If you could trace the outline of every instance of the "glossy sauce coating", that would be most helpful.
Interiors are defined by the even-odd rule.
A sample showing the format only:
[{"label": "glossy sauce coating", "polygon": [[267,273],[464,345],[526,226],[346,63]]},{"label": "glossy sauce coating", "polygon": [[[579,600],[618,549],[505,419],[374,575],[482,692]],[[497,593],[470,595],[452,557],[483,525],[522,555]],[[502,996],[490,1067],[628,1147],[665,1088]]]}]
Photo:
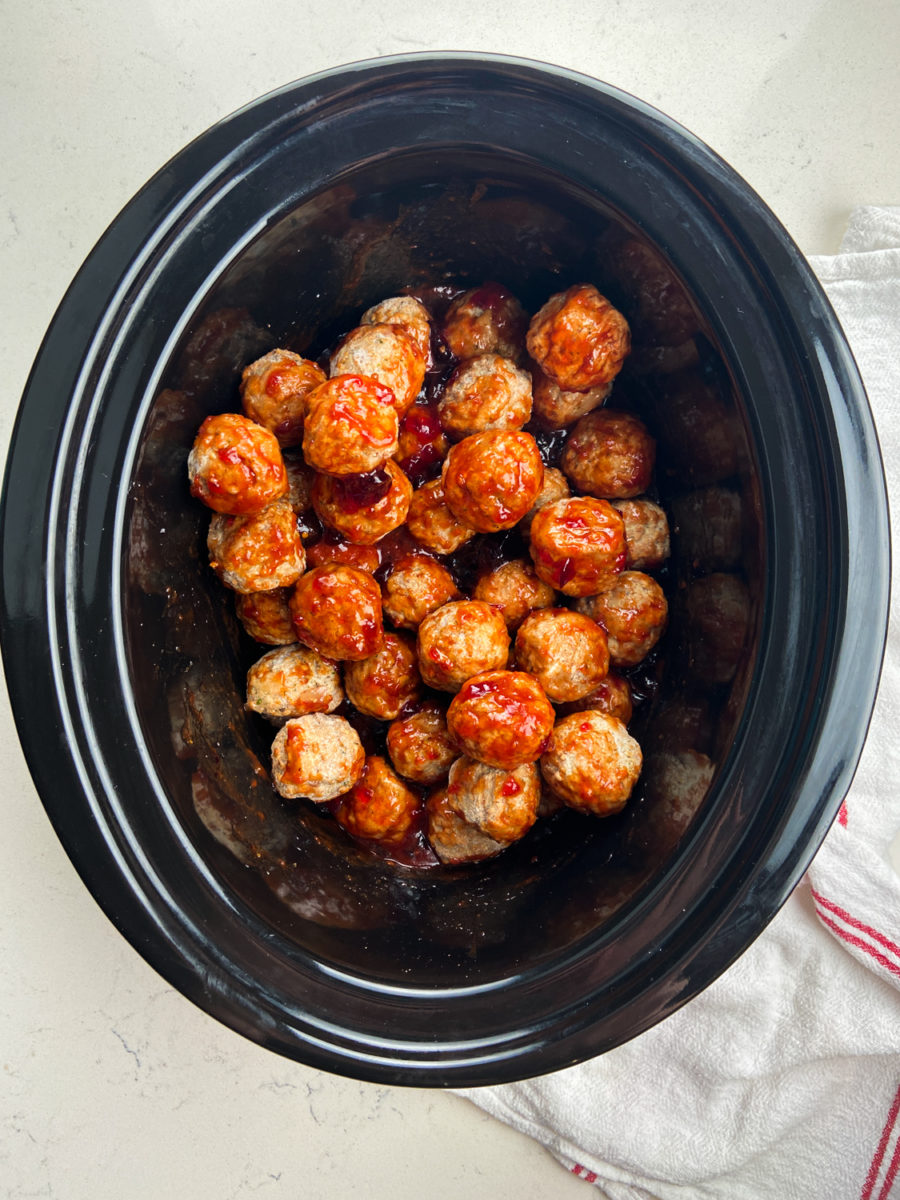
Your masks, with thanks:
[{"label": "glossy sauce coating", "polygon": [[592,595],[609,585],[625,566],[624,522],[608,501],[584,497],[572,497],[548,504],[538,510],[532,521],[530,537],[530,552],[539,578],[565,595],[576,596]]},{"label": "glossy sauce coating", "polygon": [[562,718],[554,728],[548,748],[540,762],[541,772],[549,787],[569,806],[601,816],[609,815],[620,810],[628,799],[641,771],[642,757],[640,746],[618,719],[593,709]]},{"label": "glossy sauce coating", "polygon": [[397,452],[399,420],[390,389],[372,379],[350,374],[342,374],[331,378],[309,395],[309,411],[304,424],[303,453],[307,463],[317,471],[340,476],[368,473],[381,467]]},{"label": "glossy sauce coating", "polygon": [[248,366],[243,370],[240,391],[243,410],[246,416],[272,432],[282,448],[296,446],[301,443],[309,393],[326,380],[325,372],[313,362],[291,351],[277,348]]},{"label": "glossy sauce coating", "polygon": [[542,488],[544,471],[542,459],[533,437],[524,431],[491,430],[467,437],[450,449],[442,469],[442,485],[446,504],[459,522],[479,532],[490,533],[511,528],[532,508]]},{"label": "glossy sauce coating", "polygon": [[296,641],[289,605],[289,589],[285,587],[267,591],[235,594],[235,611],[247,635],[260,643],[272,645],[287,645]]},{"label": "glossy sauce coating", "polygon": [[630,349],[630,332],[627,321],[593,285],[578,284],[550,298],[530,321],[527,337],[528,352],[545,374],[563,390],[584,392],[611,383],[618,374]]},{"label": "glossy sauce coating", "polygon": [[422,687],[415,642],[409,634],[386,632],[381,645],[374,654],[365,659],[347,662],[344,671],[344,682],[348,700],[361,712],[385,721],[393,720],[409,705],[418,699]]},{"label": "glossy sauce coating", "polygon": [[503,562],[480,576],[472,592],[472,598],[494,606],[502,615],[510,631],[515,631],[531,611],[550,607],[555,601],[555,591],[546,583],[539,579],[532,563],[524,558],[515,558]]},{"label": "glossy sauce coating", "polygon": [[393,721],[387,732],[387,749],[395,769],[402,776],[419,785],[431,786],[445,778],[453,762],[459,755],[459,750],[448,729],[444,710],[434,701],[425,701],[415,712]]},{"label": "glossy sauce coating", "polygon": [[288,486],[281,450],[275,437],[271,432],[240,414],[226,413],[207,417],[200,427],[188,459],[188,470],[191,494],[218,513],[237,515],[254,513],[285,494]]},{"label": "glossy sauce coating", "polygon": [[410,554],[402,558],[395,564],[383,583],[383,609],[385,615],[396,627],[415,630],[426,616],[448,602],[462,598],[452,575],[444,565],[423,554]]},{"label": "glossy sauce coating", "polygon": [[561,462],[562,469],[575,490],[584,494],[605,499],[624,499],[640,495],[647,491],[652,478],[655,461],[655,442],[642,421],[632,414],[605,408],[590,413],[578,421],[568,438]]},{"label": "glossy sauce coating", "polygon": [[426,360],[419,347],[401,327],[396,325],[368,323],[358,327],[347,334],[330,360],[330,375],[334,377],[342,375],[354,375],[376,380],[390,390],[393,404],[399,416],[403,415],[415,400],[424,383]]},{"label": "glossy sauce coating", "polygon": [[483,353],[496,353],[514,361],[522,356],[528,320],[527,315],[518,300],[500,284],[488,282],[457,296],[448,308],[442,327],[443,336],[452,353],[461,360]]},{"label": "glossy sauce coating", "polygon": [[402,842],[406,838],[423,803],[419,795],[405,784],[382,756],[367,756],[361,775],[351,788],[338,799],[333,809],[337,822],[355,837],[378,840],[390,844]]},{"label": "glossy sauce coating", "polygon": [[532,411],[531,379],[527,372],[519,369],[508,359],[496,354],[485,353],[462,362],[448,380],[437,408],[441,423],[445,431],[456,440],[488,430],[512,430],[522,428],[530,419]]},{"label": "glossy sauce coating", "polygon": [[383,622],[380,590],[373,576],[355,567],[339,564],[314,568],[303,575],[295,586],[289,600],[297,639],[326,657],[338,660],[355,660],[370,657],[381,646],[383,638]]},{"label": "glossy sauce coating", "polygon": [[457,691],[467,679],[483,671],[506,666],[510,641],[505,622],[496,610],[479,601],[463,600],[448,603],[427,616],[419,625],[417,643],[421,676],[428,685],[442,691]]},{"label": "glossy sauce coating", "polygon": [[523,764],[536,761],[544,750],[554,723],[555,713],[538,679],[522,671],[492,670],[477,675],[466,681],[451,702],[447,714],[447,728],[464,755],[484,763],[510,771]]},{"label": "glossy sauce coating", "polygon": [[400,468],[392,461],[387,461],[383,467],[366,475],[346,475],[338,477],[320,473],[315,478],[311,494],[313,508],[322,522],[344,536],[348,541],[361,545],[372,545],[405,522],[413,492],[412,484]]},{"label": "glossy sauce coating", "polygon": [[286,499],[278,499],[256,512],[243,515],[214,514],[210,522],[207,543],[211,567],[226,586],[238,592],[255,592],[290,586],[299,578],[305,568],[305,555],[293,510]]}]

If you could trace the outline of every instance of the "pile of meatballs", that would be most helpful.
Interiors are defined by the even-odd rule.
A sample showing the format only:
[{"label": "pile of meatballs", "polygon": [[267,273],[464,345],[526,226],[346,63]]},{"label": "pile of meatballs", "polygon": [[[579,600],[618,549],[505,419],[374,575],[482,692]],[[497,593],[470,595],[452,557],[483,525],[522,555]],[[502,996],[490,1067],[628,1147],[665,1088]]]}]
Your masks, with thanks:
[{"label": "pile of meatballs", "polygon": [[[667,599],[653,574],[670,554],[665,512],[649,497],[656,443],[639,417],[606,403],[631,346],[627,319],[591,284],[578,284],[550,297],[530,320],[516,297],[494,283],[454,295],[396,296],[372,307],[330,353],[316,361],[276,348],[242,371],[240,411],[209,416],[198,431],[188,462],[191,494],[213,510],[208,535],[209,565],[235,597],[236,611],[250,638],[272,647],[248,670],[246,708],[279,726],[271,748],[271,780],[282,797],[327,805],[346,832],[400,862],[412,839],[419,839],[434,863],[476,862],[497,854],[525,835],[539,817],[564,805],[601,817],[624,807],[642,770],[642,749],[628,730],[633,701],[626,673],[647,657],[666,627]],[[382,732],[372,753],[372,725]]]}]

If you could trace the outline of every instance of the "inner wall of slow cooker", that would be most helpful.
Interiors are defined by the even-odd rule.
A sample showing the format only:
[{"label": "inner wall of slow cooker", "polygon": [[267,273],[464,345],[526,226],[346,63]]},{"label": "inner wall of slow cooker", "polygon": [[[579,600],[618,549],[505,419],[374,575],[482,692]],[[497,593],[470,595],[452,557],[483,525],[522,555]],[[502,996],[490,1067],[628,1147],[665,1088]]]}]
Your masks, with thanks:
[{"label": "inner wall of slow cooker", "polygon": [[[188,834],[229,891],[291,945],[339,968],[402,982],[411,970],[417,982],[499,978],[558,953],[610,927],[650,882],[675,863],[679,841],[707,791],[683,776],[699,753],[720,765],[740,719],[754,651],[751,623],[721,633],[730,613],[696,614],[685,600],[697,576],[750,583],[758,578],[757,506],[741,408],[707,322],[691,300],[687,282],[651,247],[668,273],[662,300],[687,312],[695,327],[682,345],[657,311],[634,295],[614,264],[623,244],[650,246],[647,237],[565,180],[536,177],[534,164],[485,162],[464,148],[456,156],[419,154],[366,165],[282,215],[235,259],[206,296],[169,364],[148,421],[135,481],[129,543],[128,631],[138,712],[162,783]],[[246,668],[265,650],[242,633],[229,597],[206,566],[207,513],[187,496],[184,462],[196,428],[207,413],[237,408],[241,367],[276,344],[316,357],[376,301],[410,287],[471,284],[499,279],[533,312],[550,294],[583,278],[594,282],[630,316],[636,348],[610,402],[638,410],[659,439],[657,491],[673,520],[673,560],[662,576],[672,606],[671,632],[634,682],[640,695],[635,728],[645,750],[646,771],[625,813],[602,821],[563,810],[497,858],[479,865],[419,872],[394,869],[351,841],[320,809],[279,799],[268,780],[268,750],[274,729],[242,709]],[[732,657],[724,674],[714,660],[723,653]]]}]

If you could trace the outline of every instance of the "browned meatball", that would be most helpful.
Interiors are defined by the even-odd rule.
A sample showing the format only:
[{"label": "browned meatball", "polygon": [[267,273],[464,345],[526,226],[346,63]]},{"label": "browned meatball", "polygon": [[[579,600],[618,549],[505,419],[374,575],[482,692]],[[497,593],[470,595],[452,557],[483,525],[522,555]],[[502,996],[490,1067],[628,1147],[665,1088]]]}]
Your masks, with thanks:
[{"label": "browned meatball", "polygon": [[524,836],[535,822],[540,800],[540,787],[538,770],[533,763],[522,764],[510,772],[463,756],[455,762],[449,772],[447,794],[449,807],[496,841],[510,843]]},{"label": "browned meatball", "polygon": [[750,616],[750,603],[747,587],[738,576],[727,573],[716,573],[693,581],[689,586],[685,602],[684,629],[691,651],[692,671],[705,682],[715,684],[730,682],[735,674],[744,648]]},{"label": "browned meatball", "polygon": [[421,692],[421,681],[415,644],[410,635],[386,632],[382,644],[376,652],[368,658],[347,663],[344,672],[344,681],[348,699],[360,712],[387,721],[397,718],[405,706],[416,700]]},{"label": "browned meatball", "polygon": [[271,645],[288,645],[296,641],[289,605],[289,588],[278,588],[269,591],[235,594],[235,606],[237,615],[248,635],[256,641]]},{"label": "browned meatball", "polygon": [[295,644],[272,650],[259,659],[248,671],[246,708],[274,720],[302,716],[308,713],[319,712],[332,713],[344,700],[337,665],[306,647]]},{"label": "browned meatball", "polygon": [[458,440],[470,435],[492,429],[509,430],[520,429],[530,419],[532,408],[531,379],[527,372],[519,369],[508,359],[495,354],[482,354],[460,363],[448,381],[437,407],[442,425],[450,436]]},{"label": "browned meatball", "polygon": [[641,420],[632,414],[610,409],[601,409],[590,413],[578,421],[568,438],[561,462],[561,468],[577,491],[605,499],[623,499],[639,495],[647,490],[651,482],[655,460],[655,442]]},{"label": "browned meatball", "polygon": [[275,588],[290,586],[299,578],[305,568],[305,556],[294,512],[286,499],[278,499],[259,512],[240,516],[215,513],[211,519],[207,542],[211,566],[225,585],[239,592],[269,591]]},{"label": "browned meatball", "polygon": [[609,663],[606,633],[596,622],[580,613],[560,608],[550,608],[529,614],[516,635],[515,654],[517,665],[537,678],[551,701],[560,702],[577,700],[592,691],[607,674]]},{"label": "browned meatball", "polygon": [[427,701],[415,712],[392,722],[387,732],[387,748],[394,766],[400,775],[420,785],[433,785],[445,776],[459,752],[449,733],[444,712],[435,701]]},{"label": "browned meatball", "polygon": [[610,671],[591,692],[579,700],[565,704],[562,708],[562,715],[593,709],[617,718],[627,725],[631,720],[633,713],[633,704],[631,688],[628,680],[614,671]]},{"label": "browned meatball", "polygon": [[512,770],[524,763],[536,761],[544,749],[555,720],[555,712],[537,679],[523,671],[493,670],[474,676],[465,682],[450,704],[447,714],[447,728],[464,755],[495,767]]},{"label": "browned meatball", "polygon": [[642,755],[639,744],[627,731],[624,724],[616,718],[593,709],[566,717],[557,723],[552,733],[549,747],[540,762],[541,771],[549,787],[571,807],[601,816],[618,812],[627,801],[641,771]]},{"label": "browned meatball", "polygon": [[248,366],[243,370],[240,390],[243,410],[246,416],[271,431],[282,447],[298,446],[302,440],[308,394],[326,380],[326,375],[315,363],[289,350],[275,349]]},{"label": "browned meatball", "polygon": [[303,451],[308,464],[318,471],[339,476],[368,473],[384,465],[397,452],[399,423],[392,392],[382,384],[372,379],[346,374],[334,376],[312,392],[304,428]]},{"label": "browned meatball", "polygon": [[585,391],[611,383],[619,372],[630,348],[630,332],[626,320],[592,284],[578,284],[550,298],[530,322],[526,342],[529,353],[545,373],[563,389],[569,391]]},{"label": "browned meatball", "polygon": [[554,603],[555,593],[551,587],[539,579],[531,562],[525,559],[512,559],[501,564],[478,579],[472,592],[472,598],[491,605],[500,611],[509,629],[513,632],[532,610],[548,608]]},{"label": "browned meatball", "polygon": [[269,503],[285,495],[288,485],[282,455],[277,440],[271,432],[240,414],[225,413],[206,418],[201,425],[188,458],[188,468],[191,494],[218,513],[240,515],[258,512]]},{"label": "browned meatball", "polygon": [[658,852],[670,852],[678,842],[708,793],[715,773],[715,765],[707,755],[689,749],[676,752],[658,752],[649,757],[646,766],[646,798],[648,814],[647,826],[651,847]]},{"label": "browned meatball", "polygon": [[427,837],[436,855],[444,864],[455,864],[477,862],[494,856],[506,848],[509,843],[498,841],[487,836],[476,826],[465,820],[450,804],[446,788],[432,792],[426,803],[427,827]]},{"label": "browned meatball", "polygon": [[331,377],[348,374],[376,380],[391,390],[397,415],[402,415],[411,406],[422,387],[426,368],[426,358],[415,341],[399,326],[392,324],[364,324],[351,331],[343,340],[337,350],[331,357],[329,366]]},{"label": "browned meatball", "polygon": [[407,515],[407,527],[411,535],[426,549],[441,555],[451,554],[475,535],[475,530],[457,519],[446,504],[444,489],[440,478],[425,484],[413,493]]},{"label": "browned meatball", "polygon": [[551,503],[539,509],[532,521],[530,537],[530,551],[538,576],[552,587],[570,596],[590,595],[609,585],[625,565],[624,524],[621,517],[607,501],[590,498],[573,497]]},{"label": "browned meatball", "polygon": [[611,382],[585,391],[565,391],[534,364],[532,371],[533,405],[535,415],[544,426],[555,429],[567,426],[604,403],[611,392]]},{"label": "browned meatball", "polygon": [[489,430],[466,438],[451,448],[441,470],[445,502],[457,520],[480,532],[495,532],[513,527],[532,508],[543,485],[544,468],[538,447],[532,436],[522,431]]},{"label": "browned meatball", "polygon": [[420,797],[402,782],[384,758],[380,756],[368,756],[365,761],[361,776],[348,792],[340,798],[334,809],[335,818],[340,825],[355,837],[379,841],[392,845],[402,842],[409,832],[416,816],[423,807]]},{"label": "browned meatball", "polygon": [[383,623],[380,590],[372,575],[355,567],[341,564],[314,568],[301,577],[290,596],[290,608],[298,640],[326,657],[338,660],[360,660],[371,656],[382,645]]},{"label": "browned meatball", "polygon": [[613,501],[613,505],[620,514],[625,526],[626,568],[646,571],[660,568],[670,555],[670,537],[668,521],[664,510],[657,504],[645,498]]},{"label": "browned meatball", "polygon": [[509,650],[509,637],[503,617],[490,606],[479,601],[470,600],[447,603],[423,619],[418,630],[418,648],[420,671],[423,679],[428,685],[444,691],[457,691],[467,679],[483,671],[505,667]]},{"label": "browned meatball", "polygon": [[594,596],[581,599],[577,604],[578,609],[596,621],[606,631],[611,663],[618,668],[635,666],[647,656],[659,640],[666,627],[668,606],[665,596],[658,582],[645,573],[636,571],[623,571],[609,588]]},{"label": "browned meatball", "polygon": [[302,797],[318,802],[330,801],[350,789],[363,771],[365,755],[357,733],[343,717],[321,713],[312,713],[301,717],[288,720],[276,736],[272,745],[272,774],[275,787],[282,796],[290,799]]},{"label": "browned meatball", "polygon": [[442,326],[443,337],[453,354],[462,360],[486,352],[499,354],[510,359],[519,359],[522,354],[528,320],[527,315],[518,300],[498,283],[489,282],[459,295],[449,307]]},{"label": "browned meatball", "polygon": [[460,594],[452,576],[446,568],[427,556],[413,554],[403,558],[396,564],[383,584],[383,608],[385,614],[395,626],[415,630],[427,615],[450,601],[460,599]]},{"label": "browned meatball", "polygon": [[377,571],[380,565],[380,554],[374,546],[356,544],[343,539],[334,531],[326,530],[323,536],[317,541],[306,546],[307,562],[308,567],[312,567],[342,564],[353,566],[373,574]]},{"label": "browned meatball", "polygon": [[534,517],[539,509],[558,500],[568,498],[571,494],[568,482],[562,472],[556,468],[545,467],[543,486],[532,507],[520,522],[519,527],[524,535],[529,535]]},{"label": "browned meatball", "polygon": [[412,485],[401,469],[393,461],[387,461],[382,468],[367,475],[332,476],[320,473],[315,478],[311,496],[313,507],[322,522],[341,533],[349,541],[363,545],[372,545],[405,521],[413,491]]},{"label": "browned meatball", "polygon": [[384,324],[399,327],[416,345],[426,365],[430,362],[431,346],[431,323],[428,311],[422,302],[412,296],[399,296],[389,298],[367,309],[362,316],[360,324]]}]

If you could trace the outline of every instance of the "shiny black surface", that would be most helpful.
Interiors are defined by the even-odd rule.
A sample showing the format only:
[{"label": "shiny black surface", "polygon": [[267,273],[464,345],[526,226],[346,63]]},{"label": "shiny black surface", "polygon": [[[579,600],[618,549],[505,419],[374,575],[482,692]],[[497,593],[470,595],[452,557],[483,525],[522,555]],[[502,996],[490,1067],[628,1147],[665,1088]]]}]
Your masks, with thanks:
[{"label": "shiny black surface", "polygon": [[[886,626],[888,574],[886,504],[877,444],[860,379],[829,306],[798,251],[762,203],[707,147],[642,103],[583,77],[514,60],[410,57],[349,67],[269,95],[210,130],[164,168],[120,215],[73,282],[34,365],[14,434],[3,493],[3,653],[16,719],[36,785],[64,845],[96,898],[132,943],[165,977],[214,1016],[272,1049],[333,1071],[399,1083],[473,1085],[538,1074],[604,1051],[657,1022],[711,981],[759,933],[795,884],[835,815],[857,762],[873,701]],[[240,689],[249,651],[201,557],[205,516],[187,498],[183,458],[204,413],[233,406],[239,366],[275,342],[318,351],[368,304],[406,285],[500,277],[531,306],[567,282],[596,277],[637,321],[636,365],[619,392],[660,435],[660,494],[683,512],[713,487],[738,500],[740,543],[699,563],[686,516],[668,582],[677,618],[642,712],[645,748],[703,750],[717,765],[712,789],[680,840],[648,785],[625,818],[588,824],[567,812],[502,857],[474,870],[396,874],[345,841],[325,817],[285,810],[265,779],[265,739],[242,711]],[[686,301],[696,359],[673,371],[676,335],[642,321],[615,265],[617,248],[634,239],[661,255]],[[697,576],[734,577],[749,601],[736,661],[718,675],[689,601]],[[698,405],[709,444],[684,434]],[[671,716],[687,699],[698,717],[688,731]]]}]

